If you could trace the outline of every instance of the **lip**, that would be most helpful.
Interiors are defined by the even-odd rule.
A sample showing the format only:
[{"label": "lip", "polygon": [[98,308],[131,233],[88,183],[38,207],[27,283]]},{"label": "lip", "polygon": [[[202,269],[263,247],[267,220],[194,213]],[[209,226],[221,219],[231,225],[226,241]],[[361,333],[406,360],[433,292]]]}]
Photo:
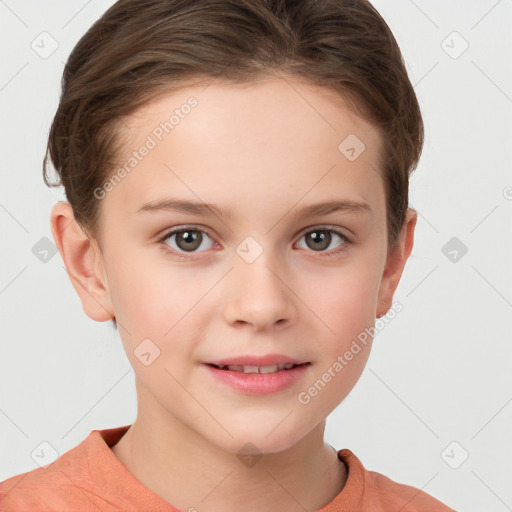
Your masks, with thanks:
[{"label": "lip", "polygon": [[[285,390],[297,384],[301,378],[302,379],[311,363],[298,361],[290,357],[271,355],[273,356],[257,357],[250,356],[226,359],[203,364],[207,371],[216,381],[237,391],[249,395],[266,395]],[[290,369],[278,371],[273,373],[246,373],[232,370],[216,368],[213,364],[224,365],[251,366],[272,366],[278,364],[285,364],[290,363],[301,365]]]},{"label": "lip", "polygon": [[270,354],[261,356],[251,355],[246,355],[210,361],[206,362],[206,364],[221,365],[230,366],[228,365],[249,366],[270,366],[289,363],[292,364],[303,364],[309,362],[307,361],[299,360],[290,356],[279,354]]}]

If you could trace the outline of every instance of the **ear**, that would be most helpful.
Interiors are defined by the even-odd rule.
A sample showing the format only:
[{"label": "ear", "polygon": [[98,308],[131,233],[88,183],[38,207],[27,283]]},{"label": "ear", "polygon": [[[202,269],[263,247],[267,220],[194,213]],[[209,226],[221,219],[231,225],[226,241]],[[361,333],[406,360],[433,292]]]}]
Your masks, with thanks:
[{"label": "ear", "polygon": [[50,219],[52,234],[57,247],[64,263],[72,284],[79,296],[85,313],[92,319],[100,322],[112,319],[114,315],[106,275],[104,268],[102,254],[96,241],[88,237],[75,220],[71,205],[66,202],[57,202],[52,209]]},{"label": "ear", "polygon": [[414,232],[417,220],[417,213],[413,208],[408,208],[404,225],[399,236],[399,240],[395,247],[389,250],[387,256],[386,263],[382,278],[378,296],[379,304],[377,313],[377,317],[384,316],[392,306],[392,302],[394,294],[399,282],[407,260],[412,250],[414,242]]}]

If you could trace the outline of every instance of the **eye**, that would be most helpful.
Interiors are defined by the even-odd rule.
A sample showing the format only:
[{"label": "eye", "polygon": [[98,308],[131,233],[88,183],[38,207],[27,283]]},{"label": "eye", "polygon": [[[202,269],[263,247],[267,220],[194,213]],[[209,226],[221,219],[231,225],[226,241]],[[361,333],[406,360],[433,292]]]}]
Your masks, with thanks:
[{"label": "eye", "polygon": [[340,247],[342,249],[331,251],[337,254],[340,250],[344,250],[346,245],[350,244],[350,240],[344,235],[338,231],[330,228],[320,227],[309,231],[300,238],[305,240],[306,247],[300,247],[312,249],[315,252],[330,252],[325,250],[330,247],[333,242],[340,241],[333,249]]},{"label": "eye", "polygon": [[[162,245],[165,252],[183,257],[187,252],[191,254],[205,251],[212,248],[215,243],[206,231],[194,227],[181,226],[183,227],[173,229],[162,236],[157,242]],[[303,234],[298,244],[299,248],[311,249],[313,252],[326,253],[325,256],[333,256],[345,250],[347,245],[352,242],[345,235],[334,229],[326,227],[321,227],[312,229]],[[305,239],[305,248],[300,242]],[[327,250],[330,246],[332,250]]]},{"label": "eye", "polygon": [[[200,252],[211,248],[213,244],[213,241],[206,232],[201,230],[190,227],[181,227],[183,228],[173,230],[165,234],[159,241],[173,250],[164,249],[169,252],[183,252],[187,253]],[[201,246],[203,250],[196,250],[200,248]]]}]

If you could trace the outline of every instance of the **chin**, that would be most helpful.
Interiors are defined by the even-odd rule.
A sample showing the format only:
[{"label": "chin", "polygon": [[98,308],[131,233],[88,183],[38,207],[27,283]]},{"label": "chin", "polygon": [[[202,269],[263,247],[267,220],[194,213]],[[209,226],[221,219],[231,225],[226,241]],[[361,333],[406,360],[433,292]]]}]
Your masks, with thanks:
[{"label": "chin", "polygon": [[289,420],[285,420],[282,424],[275,422],[275,427],[268,428],[269,423],[263,422],[250,422],[247,426],[247,422],[238,429],[233,425],[227,428],[232,436],[227,440],[225,435],[221,442],[218,438],[216,444],[226,451],[230,452],[237,455],[254,455],[278,453],[289,449],[308,434],[303,429],[297,430],[293,430],[293,424],[291,423],[285,427],[284,423]]}]

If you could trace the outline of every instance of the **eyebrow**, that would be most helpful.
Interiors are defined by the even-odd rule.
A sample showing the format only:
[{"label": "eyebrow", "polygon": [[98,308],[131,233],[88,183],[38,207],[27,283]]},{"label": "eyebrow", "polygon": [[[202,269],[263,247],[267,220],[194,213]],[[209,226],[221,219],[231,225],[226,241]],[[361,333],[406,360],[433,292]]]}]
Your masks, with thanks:
[{"label": "eyebrow", "polygon": [[[136,213],[166,211],[172,211],[180,213],[197,214],[209,215],[213,213],[222,218],[230,218],[232,214],[230,210],[225,211],[213,204],[171,198],[164,200],[145,203]],[[358,213],[367,213],[371,214],[372,210],[369,204],[351,200],[332,200],[328,201],[304,206],[293,210],[293,214],[298,217],[313,217],[337,212]]]}]

